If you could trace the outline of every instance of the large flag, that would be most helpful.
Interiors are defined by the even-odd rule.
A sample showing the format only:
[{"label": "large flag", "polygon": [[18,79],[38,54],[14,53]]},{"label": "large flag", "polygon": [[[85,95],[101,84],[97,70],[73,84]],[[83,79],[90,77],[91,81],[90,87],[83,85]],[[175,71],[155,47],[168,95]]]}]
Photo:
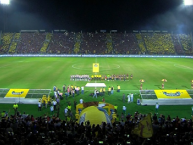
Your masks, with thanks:
[{"label": "large flag", "polygon": [[99,72],[99,63],[93,63],[93,72]]},{"label": "large flag", "polygon": [[152,137],[153,133],[151,118],[151,114],[149,114],[139,122],[138,126],[133,129],[132,132],[132,133],[137,135],[143,138],[148,138]]}]

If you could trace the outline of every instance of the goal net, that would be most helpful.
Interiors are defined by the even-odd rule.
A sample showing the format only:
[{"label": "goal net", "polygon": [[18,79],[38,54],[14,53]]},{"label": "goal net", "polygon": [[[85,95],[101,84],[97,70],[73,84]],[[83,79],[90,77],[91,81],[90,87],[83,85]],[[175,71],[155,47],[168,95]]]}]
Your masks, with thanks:
[{"label": "goal net", "polygon": [[28,93],[25,98],[42,98],[43,95],[47,95],[46,96],[50,95],[51,91],[51,89],[30,89]]},{"label": "goal net", "polygon": [[193,90],[187,90],[187,91],[191,98],[193,98]]},{"label": "goal net", "polygon": [[10,90],[7,88],[0,88],[0,98],[4,98],[8,92]]},{"label": "goal net", "polygon": [[155,90],[140,90],[140,94],[142,99],[157,99],[157,97],[154,91]]},{"label": "goal net", "polygon": [[[142,99],[157,99],[157,97],[154,91],[155,90],[140,90],[140,94]],[[186,90],[190,96],[192,99],[193,97],[193,90]]]}]

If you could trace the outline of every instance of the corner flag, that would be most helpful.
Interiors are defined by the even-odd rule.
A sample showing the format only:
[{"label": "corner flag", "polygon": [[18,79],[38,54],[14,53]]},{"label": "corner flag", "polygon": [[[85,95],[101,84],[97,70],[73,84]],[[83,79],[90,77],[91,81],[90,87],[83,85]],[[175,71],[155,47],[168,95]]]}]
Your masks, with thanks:
[{"label": "corner flag", "polygon": [[99,63],[93,63],[93,72],[99,72]]},{"label": "corner flag", "polygon": [[137,135],[143,138],[147,138],[152,137],[153,133],[153,131],[151,119],[151,114],[149,114],[139,122],[138,126],[133,129],[132,132],[132,133]]}]

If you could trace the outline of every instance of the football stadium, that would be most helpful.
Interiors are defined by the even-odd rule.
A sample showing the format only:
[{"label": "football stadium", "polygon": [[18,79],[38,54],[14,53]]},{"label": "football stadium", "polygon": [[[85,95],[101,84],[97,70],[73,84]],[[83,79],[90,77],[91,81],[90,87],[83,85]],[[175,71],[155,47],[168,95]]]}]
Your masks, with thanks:
[{"label": "football stadium", "polygon": [[[182,1],[174,6],[178,11],[183,13],[179,17],[187,16],[187,19],[183,26],[190,25],[185,29],[180,26],[180,30],[173,31],[169,28],[161,29],[140,29],[136,29],[121,31],[114,29],[109,30],[103,29],[92,31],[80,31],[67,30],[62,27],[59,29],[45,30],[35,26],[30,29],[24,25],[20,24],[24,29],[19,30],[12,26],[10,20],[13,18],[9,15],[16,9],[7,7],[15,2],[7,0],[0,0],[1,7],[0,34],[0,110],[1,114],[0,123],[0,144],[21,145],[30,144],[34,145],[38,144],[69,145],[96,145],[100,144],[109,145],[160,145],[164,144],[177,145],[189,145],[193,144],[193,128],[192,124],[193,114],[193,53],[192,16],[190,16],[193,9],[193,0],[188,0]],[[91,7],[100,3],[93,1],[93,4],[87,3]],[[17,16],[18,12],[13,14]],[[72,19],[70,15],[68,18]],[[45,23],[43,26],[47,27]]]}]

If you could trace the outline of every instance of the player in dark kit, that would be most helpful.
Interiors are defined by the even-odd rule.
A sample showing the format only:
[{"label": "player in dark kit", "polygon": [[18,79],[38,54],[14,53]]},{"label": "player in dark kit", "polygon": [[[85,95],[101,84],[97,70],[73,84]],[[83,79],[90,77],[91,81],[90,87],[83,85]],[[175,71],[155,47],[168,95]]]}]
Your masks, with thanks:
[{"label": "player in dark kit", "polygon": [[117,75],[116,78],[116,80],[119,80],[119,75]]},{"label": "player in dark kit", "polygon": [[65,83],[63,86],[63,92],[65,92]]}]

